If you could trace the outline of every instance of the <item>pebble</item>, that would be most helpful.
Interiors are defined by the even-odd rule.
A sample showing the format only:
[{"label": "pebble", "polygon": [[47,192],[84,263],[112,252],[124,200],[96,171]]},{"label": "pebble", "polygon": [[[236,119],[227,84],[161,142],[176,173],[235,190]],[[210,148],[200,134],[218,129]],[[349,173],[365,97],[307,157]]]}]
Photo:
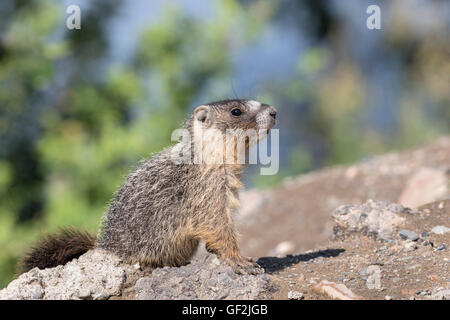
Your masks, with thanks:
[{"label": "pebble", "polygon": [[289,291],[288,294],[288,299],[293,300],[301,300],[305,297],[303,297],[303,293],[302,293],[298,291]]},{"label": "pebble", "polygon": [[392,297],[388,295],[386,295],[385,298],[385,300],[392,300]]},{"label": "pebble", "polygon": [[42,288],[38,288],[34,290],[33,291],[31,294],[31,299],[35,300],[39,300],[43,298],[44,294],[44,290]]},{"label": "pebble", "polygon": [[408,240],[404,245],[404,251],[407,252],[413,251],[417,249],[417,245],[412,241],[410,241]]},{"label": "pebble", "polygon": [[280,243],[272,250],[271,254],[277,256],[283,256],[293,251],[295,247],[295,243],[291,241],[285,241]]},{"label": "pebble", "polygon": [[92,298],[91,294],[92,294],[90,290],[86,289],[82,290],[78,293],[78,298],[83,299],[88,299]]},{"label": "pebble", "polygon": [[365,298],[355,294],[347,287],[343,284],[339,284],[325,280],[323,280],[312,288],[312,290],[330,297],[333,299],[342,300],[361,300]]},{"label": "pebble", "polygon": [[381,268],[375,265],[371,265],[364,270],[362,272],[367,275],[369,275],[366,281],[366,285],[368,289],[376,289],[380,290],[381,288]]},{"label": "pebble", "polygon": [[94,296],[93,298],[96,300],[105,300],[109,298],[109,295],[105,293],[101,293],[99,294]]},{"label": "pebble", "polygon": [[404,257],[397,260],[403,261],[405,261],[409,260],[414,259],[414,256],[406,256],[408,257]]},{"label": "pebble", "polygon": [[436,250],[441,251],[446,249],[446,245],[444,244],[439,245],[436,249]]},{"label": "pebble", "polygon": [[422,245],[425,246],[432,246],[432,243],[430,241],[426,240],[422,242]]},{"label": "pebble", "polygon": [[440,226],[435,226],[431,231],[432,233],[442,235],[450,231],[450,228],[447,227],[442,225],[438,225]]},{"label": "pebble", "polygon": [[408,239],[414,241],[418,240],[419,239],[419,235],[416,233],[412,231],[404,229],[399,232],[400,237],[404,239]]}]

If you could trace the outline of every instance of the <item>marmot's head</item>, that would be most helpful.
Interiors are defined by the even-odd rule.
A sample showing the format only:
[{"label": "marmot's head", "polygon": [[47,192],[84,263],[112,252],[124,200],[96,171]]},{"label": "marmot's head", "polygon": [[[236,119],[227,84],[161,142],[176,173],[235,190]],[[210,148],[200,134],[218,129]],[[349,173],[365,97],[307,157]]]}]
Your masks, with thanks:
[{"label": "marmot's head", "polygon": [[214,102],[197,107],[194,111],[193,121],[201,122],[203,129],[212,128],[217,129],[225,133],[226,130],[240,129],[244,130],[253,129],[258,131],[261,130],[270,130],[275,124],[275,120],[277,111],[274,107],[252,100],[240,99],[238,100],[227,100]]},{"label": "marmot's head", "polygon": [[216,164],[227,163],[234,163],[245,164],[245,155],[249,148],[267,137],[270,129],[275,125],[276,109],[271,106],[252,100],[241,99],[239,100],[225,100],[202,105],[196,108],[189,123],[190,130],[193,137],[194,149],[197,154],[198,150],[202,150],[202,163]]}]

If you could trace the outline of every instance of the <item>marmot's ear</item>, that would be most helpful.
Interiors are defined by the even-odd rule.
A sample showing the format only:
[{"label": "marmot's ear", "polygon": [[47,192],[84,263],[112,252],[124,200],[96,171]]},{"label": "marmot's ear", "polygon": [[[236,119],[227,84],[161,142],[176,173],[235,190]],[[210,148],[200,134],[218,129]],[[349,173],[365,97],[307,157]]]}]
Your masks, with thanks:
[{"label": "marmot's ear", "polygon": [[196,120],[206,124],[210,122],[210,118],[211,116],[209,107],[205,105],[202,105],[195,108],[194,112],[194,116]]}]

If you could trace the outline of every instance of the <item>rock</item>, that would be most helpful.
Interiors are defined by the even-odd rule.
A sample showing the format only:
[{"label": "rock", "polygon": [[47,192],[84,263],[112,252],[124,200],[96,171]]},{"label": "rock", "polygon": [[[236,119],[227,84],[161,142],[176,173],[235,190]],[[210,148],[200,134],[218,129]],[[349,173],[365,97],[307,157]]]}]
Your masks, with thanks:
[{"label": "rock", "polygon": [[428,275],[427,277],[429,280],[434,281],[434,282],[439,280],[439,276],[435,274],[430,274],[432,275]]},{"label": "rock", "polygon": [[360,300],[364,299],[364,298],[355,294],[343,284],[339,284],[325,280],[323,280],[311,289],[321,294],[325,294],[333,299],[342,300]]},{"label": "rock", "polygon": [[379,266],[375,265],[372,265],[363,270],[363,274],[366,274],[370,276],[368,276],[366,281],[366,285],[368,289],[375,289],[380,290],[381,288],[381,270]]},{"label": "rock", "polygon": [[424,291],[420,291],[416,294],[423,296],[426,296],[430,294],[431,293],[427,290],[422,290]]},{"label": "rock", "polygon": [[412,231],[403,229],[399,233],[400,237],[404,239],[408,239],[413,241],[417,241],[419,239],[419,235],[416,233]]},{"label": "rock", "polygon": [[445,171],[432,168],[423,167],[418,171],[409,179],[400,196],[398,202],[407,207],[416,208],[424,204],[438,200],[448,193],[448,182]]},{"label": "rock", "polygon": [[36,287],[31,291],[30,298],[33,300],[41,300],[45,294],[43,289],[38,287]]},{"label": "rock", "polygon": [[431,295],[430,299],[435,300],[450,300],[450,289],[446,289],[444,290],[440,290],[435,293],[432,295]]},{"label": "rock", "polygon": [[236,275],[230,267],[219,260],[213,254],[198,255],[194,257],[190,264],[178,268],[174,267],[156,268],[148,277],[134,266],[122,263],[119,258],[100,249],[94,249],[64,265],[42,270],[35,268],[24,274],[9,284],[7,288],[0,290],[0,300],[7,299],[65,299],[104,300],[114,297],[120,297],[126,289],[126,295],[135,293],[135,299],[255,299],[271,297],[268,292],[269,284],[269,278],[266,274],[256,275]]},{"label": "rock", "polygon": [[405,218],[401,217],[398,213],[404,211],[405,208],[397,204],[391,204],[381,201],[368,200],[367,202],[361,205],[351,205],[341,206],[334,211],[332,216],[336,224],[334,228],[334,233],[336,237],[343,237],[347,234],[355,233],[360,233],[374,236],[379,239],[385,240],[389,240],[393,238],[395,229],[404,222]]},{"label": "rock", "polygon": [[88,289],[83,289],[77,294],[78,298],[85,300],[91,299],[92,297],[91,291]]},{"label": "rock", "polygon": [[386,295],[385,298],[385,300],[392,300],[392,297],[388,295]]},{"label": "rock", "polygon": [[29,299],[59,300],[60,299],[106,299],[112,296],[116,296],[120,295],[126,281],[127,267],[122,266],[118,258],[99,249],[94,249],[64,265],[42,270],[35,268],[20,276],[9,284],[8,287],[0,291],[0,299],[18,300]]},{"label": "rock", "polygon": [[136,300],[164,299],[176,300],[193,299],[255,299],[268,297],[269,278],[266,274],[256,275],[236,275],[230,267],[215,257],[215,255],[209,254],[206,257],[200,258],[195,257],[190,264],[180,267],[167,267],[155,269],[150,277],[141,278],[135,283]]},{"label": "rock", "polygon": [[288,299],[293,300],[302,300],[304,298],[302,293],[298,291],[289,291],[288,294]]},{"label": "rock", "polygon": [[406,252],[410,252],[416,250],[418,248],[415,242],[414,242],[410,240],[409,240],[405,242],[404,247],[404,251]]},{"label": "rock", "polygon": [[431,233],[442,235],[450,231],[450,228],[447,227],[442,225],[438,225],[440,226],[435,226],[431,231]]},{"label": "rock", "polygon": [[284,241],[280,243],[270,252],[270,255],[278,256],[282,256],[292,252],[295,247],[295,245],[293,242],[289,241]]},{"label": "rock", "polygon": [[439,245],[436,249],[436,250],[441,251],[446,249],[446,245],[444,244]]}]

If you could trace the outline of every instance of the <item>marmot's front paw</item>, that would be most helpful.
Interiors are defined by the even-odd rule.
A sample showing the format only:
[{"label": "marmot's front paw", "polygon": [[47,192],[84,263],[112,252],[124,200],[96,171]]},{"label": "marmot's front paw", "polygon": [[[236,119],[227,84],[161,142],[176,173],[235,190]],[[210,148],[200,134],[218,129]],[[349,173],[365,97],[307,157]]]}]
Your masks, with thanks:
[{"label": "marmot's front paw", "polygon": [[251,258],[241,257],[240,259],[234,260],[229,263],[235,273],[244,275],[247,274],[251,274],[253,275],[260,274],[264,273],[264,269],[260,267],[257,263],[252,260]]}]

